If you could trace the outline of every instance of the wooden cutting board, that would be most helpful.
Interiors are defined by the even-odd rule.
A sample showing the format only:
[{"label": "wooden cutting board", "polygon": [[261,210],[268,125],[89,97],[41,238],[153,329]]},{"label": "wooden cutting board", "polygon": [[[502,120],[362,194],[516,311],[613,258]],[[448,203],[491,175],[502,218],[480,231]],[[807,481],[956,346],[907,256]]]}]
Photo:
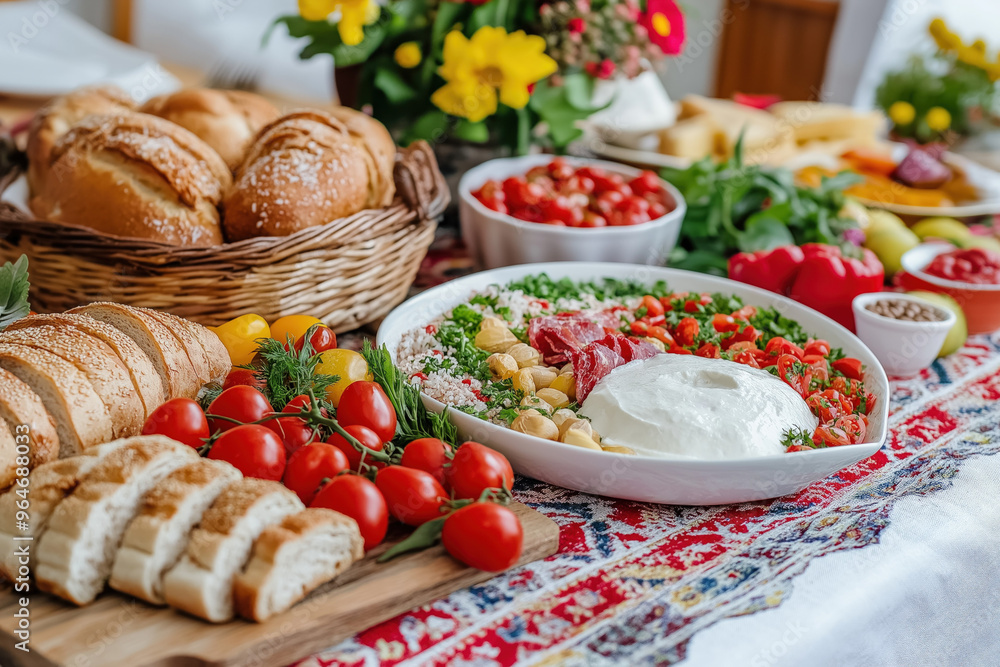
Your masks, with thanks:
[{"label": "wooden cutting board", "polygon": [[[463,566],[446,554],[441,546],[399,557],[381,565],[375,562],[376,557],[404,536],[400,535],[367,554],[366,558],[287,612],[259,625],[239,620],[216,626],[168,609],[156,608],[132,598],[109,591],[88,607],[78,608],[38,591],[31,592],[30,654],[14,649],[16,595],[9,587],[0,592],[0,664],[4,667],[242,667],[280,667],[328,647],[374,625],[458,590],[487,580],[495,575]],[[524,505],[511,505],[524,527],[524,549],[519,565],[553,555],[558,549],[558,527],[554,522]]]}]

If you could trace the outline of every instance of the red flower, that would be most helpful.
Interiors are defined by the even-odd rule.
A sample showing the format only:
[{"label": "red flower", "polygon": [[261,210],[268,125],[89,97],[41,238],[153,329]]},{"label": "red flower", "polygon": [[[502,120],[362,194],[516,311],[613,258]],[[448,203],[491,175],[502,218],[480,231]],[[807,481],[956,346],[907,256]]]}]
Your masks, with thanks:
[{"label": "red flower", "polygon": [[677,55],[682,52],[685,40],[685,24],[683,14],[674,0],[648,0],[646,12],[640,16],[640,24],[646,28],[651,41],[661,49],[666,55]]},{"label": "red flower", "polygon": [[577,17],[570,19],[567,25],[570,32],[574,34],[578,34],[583,33],[586,27],[586,24],[583,18]]},{"label": "red flower", "polygon": [[599,63],[595,62],[587,62],[584,67],[585,71],[592,77],[600,79],[609,79],[615,73],[616,67],[614,62],[608,59],[605,59]]}]

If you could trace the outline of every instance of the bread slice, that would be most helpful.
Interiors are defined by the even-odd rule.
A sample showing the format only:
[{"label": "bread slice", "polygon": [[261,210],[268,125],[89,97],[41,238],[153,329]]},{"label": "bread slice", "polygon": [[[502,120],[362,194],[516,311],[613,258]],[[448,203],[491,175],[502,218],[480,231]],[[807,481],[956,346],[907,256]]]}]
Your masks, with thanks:
[{"label": "bread slice", "polygon": [[104,458],[126,444],[127,440],[116,440],[90,448],[82,455],[45,463],[34,469],[29,475],[28,494],[29,505],[26,526],[18,527],[16,519],[18,501],[22,500],[17,487],[0,496],[0,573],[12,581],[20,566],[26,567],[28,572],[33,572],[38,550],[33,545],[26,555],[18,552],[22,544],[13,537],[27,538],[37,544],[38,540],[46,531],[51,514],[62,500],[74,490],[85,476]]},{"label": "bread slice", "polygon": [[138,345],[134,340],[115,327],[82,314],[38,314],[19,319],[7,327],[6,332],[38,326],[50,326],[77,330],[103,342],[113,349],[122,363],[127,369],[143,405],[145,417],[167,400],[167,388],[163,379],[157,371],[150,358]]},{"label": "bread slice", "polygon": [[279,483],[255,479],[246,478],[230,485],[204,514],[201,524],[193,531],[185,554],[180,561],[164,578],[164,592],[167,603],[171,606],[212,622],[225,622],[234,616],[233,583],[237,574],[242,571],[250,556],[254,542],[264,529],[305,508],[297,496]]},{"label": "bread slice", "polygon": [[116,553],[128,524],[139,511],[143,497],[168,475],[198,457],[195,449],[161,436],[139,436],[108,456],[95,466],[74,491],[57,506],[50,519],[48,529],[38,543],[38,566],[35,574],[38,587],[81,606],[92,602],[103,589],[111,571]]},{"label": "bread slice", "polygon": [[288,609],[322,584],[331,580],[364,555],[363,542],[357,523],[352,519],[332,510],[312,508],[287,517],[279,524],[266,528],[255,543],[251,559],[244,572],[236,576],[234,587],[234,596],[237,612],[244,618],[261,622]]},{"label": "bread slice", "polygon": [[[6,421],[0,419],[0,492],[4,491],[16,481],[18,468],[15,438]],[[26,454],[25,460],[30,461]]]},{"label": "bread slice", "polygon": [[71,363],[52,353],[29,347],[0,343],[0,367],[15,375],[38,395],[54,421],[60,445],[60,457],[73,456],[94,445],[109,441],[113,438],[112,421],[106,407],[86,376]]},{"label": "bread slice", "polygon": [[200,345],[207,359],[210,373],[210,381],[221,383],[225,380],[232,368],[231,358],[227,349],[218,336],[213,331],[202,325],[166,312],[159,311],[159,314],[178,326],[187,329]]},{"label": "bread slice", "polygon": [[46,409],[41,399],[31,388],[12,373],[0,368],[0,420],[5,421],[15,436],[23,432],[23,427],[27,427],[29,439],[30,455],[30,467],[33,468],[59,457],[59,439],[54,421]]},{"label": "bread slice", "polygon": [[112,588],[158,605],[163,605],[163,574],[174,566],[183,554],[192,530],[205,512],[228,485],[242,477],[240,471],[226,462],[204,459],[198,459],[172,473],[144,498],[140,511],[126,530],[112,570],[109,584]]},{"label": "bread slice", "polygon": [[128,371],[111,348],[104,343],[77,330],[44,326],[0,333],[0,342],[26,346],[50,352],[71,363],[85,374],[104,404],[112,420],[112,436],[118,438],[136,435],[141,431],[144,420],[143,406]]},{"label": "bread slice", "polygon": [[86,315],[117,328],[133,339],[152,361],[167,388],[167,398],[183,397],[194,398],[202,386],[186,352],[171,331],[156,319],[135,308],[120,304],[99,302],[69,310],[70,313]]},{"label": "bread slice", "polygon": [[136,309],[146,316],[155,320],[164,326],[174,336],[185,352],[194,369],[200,385],[207,384],[213,380],[208,358],[203,347],[183,323],[179,321],[166,316],[166,314],[158,311],[147,309]]}]

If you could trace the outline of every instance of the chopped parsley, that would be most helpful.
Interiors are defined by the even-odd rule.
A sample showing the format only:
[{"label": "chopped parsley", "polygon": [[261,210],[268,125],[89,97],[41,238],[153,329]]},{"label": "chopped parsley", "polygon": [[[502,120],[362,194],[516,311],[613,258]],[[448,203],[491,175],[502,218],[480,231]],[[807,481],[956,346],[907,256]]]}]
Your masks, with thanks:
[{"label": "chopped parsley", "polygon": [[659,281],[650,286],[639,281],[606,278],[600,281],[574,281],[568,278],[556,280],[544,273],[536,275],[527,276],[520,280],[509,283],[505,289],[518,290],[531,297],[553,301],[561,299],[571,299],[578,300],[587,295],[592,295],[601,300],[639,298],[647,294],[659,297],[669,294],[666,281]]}]

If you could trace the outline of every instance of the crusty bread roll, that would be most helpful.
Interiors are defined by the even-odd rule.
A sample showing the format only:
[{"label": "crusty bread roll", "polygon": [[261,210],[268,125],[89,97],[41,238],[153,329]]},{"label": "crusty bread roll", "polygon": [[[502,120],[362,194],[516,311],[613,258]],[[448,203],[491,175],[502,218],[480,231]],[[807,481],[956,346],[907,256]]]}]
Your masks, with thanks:
[{"label": "crusty bread roll", "polygon": [[84,373],[73,364],[52,353],[39,349],[0,342],[0,367],[16,376],[37,394],[54,420],[60,444],[60,457],[77,455],[92,446],[111,440],[113,431],[111,418],[105,405]]},{"label": "crusty bread roll", "polygon": [[87,87],[53,99],[35,115],[29,129],[26,149],[29,162],[27,176],[31,195],[43,195],[47,176],[50,168],[51,154],[57,143],[71,128],[89,116],[132,112],[135,107],[134,101],[122,90],[114,85]]},{"label": "crusty bread roll", "polygon": [[259,130],[280,115],[278,109],[265,98],[250,92],[199,88],[184,90],[152,98],[141,107],[140,111],[166,119],[192,132],[217,151],[231,169],[235,169],[242,160],[248,145]]},{"label": "crusty bread roll", "polygon": [[109,583],[112,588],[133,595],[153,604],[163,605],[163,574],[177,563],[186,548],[191,531],[201,520],[204,513],[228,485],[243,477],[238,469],[223,461],[198,459],[172,473],[144,498],[141,509],[126,531],[116,558]]},{"label": "crusty bread roll", "polygon": [[[116,328],[86,315],[64,313],[30,315],[15,321],[4,330],[8,332],[40,326],[49,326],[77,330],[107,344],[116,354],[129,373],[143,406],[144,418],[166,401],[167,393],[163,378],[159,375],[150,358],[138,345],[134,340]],[[3,408],[3,383],[0,381],[0,416]],[[53,425],[52,430],[55,447],[53,451],[58,452],[58,445]],[[33,427],[32,431],[38,439],[40,431]]]},{"label": "crusty bread roll", "polygon": [[81,480],[105,457],[125,445],[128,440],[116,440],[90,448],[81,455],[45,463],[32,470],[29,476],[29,505],[26,531],[17,527],[16,518],[20,496],[11,490],[0,497],[0,574],[13,581],[21,566],[26,566],[30,572],[34,572],[37,558],[37,549],[32,546],[25,555],[20,548],[24,542],[15,542],[14,537],[33,538],[35,545],[47,528],[50,517],[58,504],[77,487]]},{"label": "crusty bread roll", "polygon": [[387,131],[378,122],[353,112],[336,112],[350,120],[346,123],[336,115],[319,111],[299,111],[278,119],[260,131],[236,172],[234,184],[225,197],[223,223],[228,241],[234,241],[259,236],[286,236],[306,228],[321,225],[370,207],[381,207],[391,202],[394,192],[392,173],[395,150]]},{"label": "crusty bread roll", "polygon": [[279,483],[257,479],[245,478],[230,485],[204,514],[201,523],[192,533],[185,554],[177,565],[167,573],[164,579],[164,596],[169,605],[212,622],[225,622],[234,616],[233,582],[236,576],[244,567],[249,559],[254,542],[267,526],[281,522],[286,516],[302,510],[304,506],[295,494]]},{"label": "crusty bread roll", "polygon": [[16,436],[18,426],[23,425],[28,427],[31,467],[33,468],[58,458],[60,446],[55,423],[41,399],[30,387],[9,371],[0,368],[0,419],[7,423],[12,433]]},{"label": "crusty bread roll", "polygon": [[80,606],[91,603],[103,589],[110,574],[115,556],[129,522],[138,513],[143,497],[168,475],[199,456],[193,448],[161,436],[139,436],[101,460],[86,476],[73,492],[60,503],[52,513],[47,530],[38,542],[38,566],[36,570],[36,580],[40,588]]},{"label": "crusty bread roll", "polygon": [[231,173],[222,158],[194,134],[168,121],[146,114],[133,113],[124,115],[91,116],[73,127],[52,150],[46,191],[31,199],[32,211],[41,218],[86,226],[108,234],[189,246],[208,246],[220,244],[222,240],[217,207],[225,190],[231,184]]},{"label": "crusty bread roll", "polygon": [[71,363],[84,373],[103,402],[112,421],[112,436],[118,438],[136,435],[141,431],[145,416],[143,407],[127,369],[108,345],[78,330],[44,326],[0,332],[0,342],[40,349],[54,354]]},{"label": "crusty bread roll", "polygon": [[235,605],[240,616],[260,623],[288,609],[322,584],[331,580],[364,555],[363,540],[356,521],[330,509],[310,508],[289,516],[280,523],[266,528],[255,543],[251,559],[244,572],[237,575],[234,586]]}]

